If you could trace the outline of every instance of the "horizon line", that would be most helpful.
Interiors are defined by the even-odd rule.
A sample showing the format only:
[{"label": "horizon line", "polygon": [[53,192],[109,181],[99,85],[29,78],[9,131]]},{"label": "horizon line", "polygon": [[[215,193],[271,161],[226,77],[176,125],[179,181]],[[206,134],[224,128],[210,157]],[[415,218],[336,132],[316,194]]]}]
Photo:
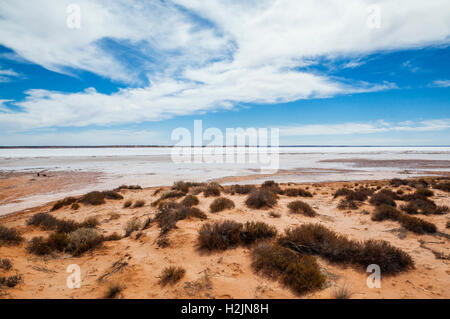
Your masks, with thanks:
[{"label": "horizon line", "polygon": [[52,145],[30,146],[0,146],[0,149],[48,149],[71,148],[171,148],[175,147],[194,148],[198,148],[221,147],[225,148],[230,147],[271,147],[281,147],[285,148],[290,147],[450,147],[450,145],[345,145],[347,144],[339,145],[309,145],[281,145],[277,146],[263,145],[264,146],[258,145],[252,146],[248,145],[218,146],[211,145],[193,146],[186,146],[164,145],[72,145],[62,145],[58,146]]}]

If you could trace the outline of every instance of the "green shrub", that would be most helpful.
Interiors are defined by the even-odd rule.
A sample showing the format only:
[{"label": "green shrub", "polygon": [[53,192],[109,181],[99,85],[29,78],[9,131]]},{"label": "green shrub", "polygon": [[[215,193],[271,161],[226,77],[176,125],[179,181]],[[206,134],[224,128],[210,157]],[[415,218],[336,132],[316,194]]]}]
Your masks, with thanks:
[{"label": "green shrub", "polygon": [[269,190],[262,188],[261,189],[253,190],[248,196],[245,203],[250,208],[258,209],[265,208],[271,208],[276,205],[277,201],[277,195],[273,192]]},{"label": "green shrub", "polygon": [[184,268],[177,266],[178,267],[172,266],[168,267],[165,267],[162,272],[160,276],[160,283],[161,285],[174,284],[181,280],[184,276],[186,272]]},{"label": "green shrub", "polygon": [[0,246],[3,244],[12,245],[16,245],[20,243],[23,239],[19,233],[15,228],[8,228],[4,226],[0,225]]},{"label": "green shrub", "polygon": [[186,195],[182,202],[182,205],[188,207],[194,206],[199,204],[199,200],[197,196],[190,194],[188,195]]},{"label": "green shrub", "polygon": [[273,279],[279,279],[283,284],[289,287],[298,293],[305,293],[319,289],[324,285],[326,277],[321,272],[319,267],[314,257],[305,255],[298,255],[289,249],[275,245],[261,244],[253,249],[252,254],[253,259],[252,266],[256,272],[268,276]]},{"label": "green shrub", "polygon": [[394,207],[387,205],[379,205],[375,210],[372,216],[372,220],[375,221],[392,220],[397,221],[401,219],[402,213]]},{"label": "green shrub", "polygon": [[228,209],[233,209],[235,206],[234,202],[228,198],[220,197],[216,199],[210,204],[210,211],[213,213],[219,212]]},{"label": "green shrub", "polygon": [[292,213],[294,213],[298,214],[298,213],[302,214],[306,216],[312,217],[316,216],[316,213],[314,209],[308,204],[302,201],[293,201],[288,204],[288,207]]},{"label": "green shrub", "polygon": [[378,264],[384,274],[391,274],[410,269],[414,267],[414,263],[411,257],[406,253],[384,241],[375,241],[371,240],[363,242],[359,242],[350,240],[346,237],[338,234],[319,224],[307,224],[285,230],[285,235],[279,239],[279,243],[283,246],[292,249],[297,252],[303,254],[319,255],[332,262],[355,264],[365,269],[369,264]]}]

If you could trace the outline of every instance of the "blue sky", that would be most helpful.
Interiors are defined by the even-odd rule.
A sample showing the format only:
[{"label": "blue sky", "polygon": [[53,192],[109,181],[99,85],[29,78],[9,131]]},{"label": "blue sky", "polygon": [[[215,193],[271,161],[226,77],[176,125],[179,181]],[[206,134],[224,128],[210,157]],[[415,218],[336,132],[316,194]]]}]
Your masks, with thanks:
[{"label": "blue sky", "polygon": [[[352,0],[345,3],[331,0],[327,7],[314,1],[210,1],[206,4],[199,1],[116,1],[105,4],[101,1],[78,1],[80,28],[68,28],[67,19],[73,17],[66,7],[73,1],[38,1],[34,2],[5,0],[0,7],[0,145],[62,145],[173,144],[170,134],[177,126],[192,129],[194,120],[201,119],[205,128],[265,127],[281,129],[280,143],[286,145],[450,145],[450,4],[446,1],[409,1],[407,6],[398,6],[389,1],[379,1],[375,9],[372,1]],[[374,27],[366,22],[373,18],[380,23]]]}]

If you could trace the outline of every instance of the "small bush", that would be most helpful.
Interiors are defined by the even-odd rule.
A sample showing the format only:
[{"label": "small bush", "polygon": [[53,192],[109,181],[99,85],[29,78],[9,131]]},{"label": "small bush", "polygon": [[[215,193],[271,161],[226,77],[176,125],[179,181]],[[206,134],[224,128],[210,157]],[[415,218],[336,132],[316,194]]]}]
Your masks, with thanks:
[{"label": "small bush", "polygon": [[210,250],[224,250],[235,246],[239,244],[241,240],[240,236],[243,225],[239,223],[230,220],[226,220],[221,222],[203,224],[199,231],[198,239],[200,247]]},{"label": "small bush", "polygon": [[41,236],[37,237],[33,237],[26,247],[27,252],[33,254],[41,256],[42,255],[46,255],[51,253],[53,249],[52,248],[49,244],[47,240],[43,239],[45,238]]},{"label": "small bush", "polygon": [[400,211],[393,207],[388,205],[379,205],[375,210],[372,216],[372,220],[375,221],[392,220],[397,221],[401,219],[402,214]]},{"label": "small bush", "polygon": [[188,207],[194,206],[199,204],[199,198],[198,200],[197,196],[189,194],[190,195],[186,195],[182,202],[182,205]]},{"label": "small bush", "polygon": [[391,274],[410,269],[414,267],[413,259],[406,253],[384,241],[375,241],[371,240],[363,242],[352,241],[343,236],[338,234],[319,224],[305,224],[295,228],[287,229],[284,236],[279,239],[279,243],[283,246],[303,254],[319,255],[332,262],[347,263],[358,265],[364,269],[371,264],[378,264],[384,274]]},{"label": "small bush", "polygon": [[61,252],[65,251],[67,246],[69,243],[69,236],[65,233],[51,233],[46,241],[47,246],[52,250],[56,250]]},{"label": "small bush", "polygon": [[122,239],[122,237],[117,233],[115,232],[111,234],[106,236],[102,236],[102,241],[116,241]]},{"label": "small bush", "polygon": [[242,185],[236,184],[231,186],[231,192],[234,193],[242,195],[244,195],[248,194],[255,189],[256,189],[255,186],[251,185]]},{"label": "small bush", "polygon": [[133,208],[140,208],[144,206],[146,202],[143,200],[137,200],[132,207]]},{"label": "small bush", "polygon": [[109,190],[111,191],[105,191],[101,192],[103,193],[105,199],[116,200],[122,200],[123,198],[123,196],[117,192],[113,190]]},{"label": "small bush", "polygon": [[56,202],[51,209],[51,211],[54,211],[59,209],[65,206],[68,206],[74,204],[77,200],[76,198],[72,197],[68,197],[66,198]]},{"label": "small bush", "polygon": [[30,217],[27,221],[27,225],[38,226],[45,230],[54,229],[56,226],[58,220],[54,217],[51,215],[47,213],[38,213]]},{"label": "small bush", "polygon": [[292,213],[294,213],[298,214],[298,213],[302,214],[306,216],[312,217],[316,216],[316,213],[314,209],[308,204],[304,202],[300,201],[293,201],[288,204],[288,207]]},{"label": "small bush", "polygon": [[71,206],[71,210],[78,210],[80,207],[81,206],[77,203],[73,203]]},{"label": "small bush", "polygon": [[215,183],[208,183],[205,188],[203,192],[203,193],[205,197],[214,196],[216,197],[221,195],[221,187],[219,184]]},{"label": "small bush", "polygon": [[181,280],[184,276],[186,272],[184,268],[180,267],[171,266],[169,267],[164,268],[160,276],[160,283],[161,285],[174,284]]},{"label": "small bush", "polygon": [[250,244],[255,242],[258,240],[272,238],[276,236],[277,232],[276,228],[265,223],[261,222],[247,222],[244,226],[241,232],[240,236],[242,243],[246,244]]},{"label": "small bush", "polygon": [[394,200],[389,196],[383,193],[380,193],[378,192],[374,194],[371,197],[369,202],[374,205],[377,206],[383,205],[387,205],[391,206],[396,207],[396,204]]},{"label": "small bush", "polygon": [[336,198],[340,196],[346,196],[351,193],[354,192],[350,189],[345,187],[343,188],[341,188],[337,190],[334,194],[334,198]]},{"label": "small bush", "polygon": [[256,272],[268,276],[273,279],[279,278],[283,284],[291,288],[298,293],[304,293],[321,288],[325,282],[325,277],[321,272],[315,258],[310,256],[302,255],[300,256],[286,248],[275,245],[260,244],[253,250],[252,255],[253,259],[252,266]]},{"label": "small bush", "polygon": [[393,187],[398,187],[404,185],[408,185],[408,181],[397,178],[393,178],[395,179],[390,180],[390,185],[395,186]]},{"label": "small bush", "polygon": [[298,197],[296,196],[305,197],[313,197],[313,195],[308,191],[301,188],[289,188],[285,190],[284,191],[284,195],[291,197]]},{"label": "small bush", "polygon": [[384,205],[377,207],[377,208],[372,216],[372,220],[376,221],[389,220],[398,221],[405,228],[409,230],[419,234],[428,233],[432,233],[436,232],[436,226],[433,224],[418,218],[406,215],[395,208],[391,206]]},{"label": "small bush", "polygon": [[104,298],[109,299],[113,299],[117,297],[124,288],[123,287],[123,286],[117,283],[110,283],[107,288]]},{"label": "small bush", "polygon": [[261,189],[265,189],[264,190],[273,192],[275,194],[284,194],[283,190],[278,186],[280,185],[272,180],[268,180],[270,181],[266,181],[261,185]]},{"label": "small bush", "polygon": [[10,260],[11,259],[6,258],[2,258],[1,260],[0,258],[0,269],[6,270],[7,271],[11,269],[12,268],[12,264]]},{"label": "small bush", "polygon": [[421,188],[417,188],[415,192],[416,196],[421,197],[430,197],[434,196],[434,194],[432,190],[426,188],[420,187]]},{"label": "small bush", "polygon": [[69,233],[74,231],[81,227],[81,224],[78,223],[70,220],[61,220],[57,219],[55,228],[57,232],[64,233]]},{"label": "small bush", "polygon": [[347,209],[353,210],[358,209],[358,205],[356,201],[353,200],[343,199],[338,203],[337,208],[341,210],[349,210]]},{"label": "small bush", "polygon": [[82,196],[80,200],[80,202],[84,204],[85,205],[91,205],[95,206],[105,204],[105,194],[102,192],[97,191],[93,191]]},{"label": "small bush", "polygon": [[97,218],[97,217],[92,216],[85,219],[81,225],[80,223],[80,227],[93,228],[95,228],[100,225],[100,223]]},{"label": "small bush", "polygon": [[73,254],[74,256],[78,256],[87,251],[95,248],[101,244],[103,240],[102,236],[99,235],[97,231],[91,228],[80,228],[75,231],[69,234],[69,241],[67,246],[67,250]]},{"label": "small bush", "polygon": [[436,189],[442,190],[446,192],[450,192],[450,182],[448,181],[444,182],[443,182],[435,184],[434,187]]},{"label": "small bush", "polygon": [[19,233],[15,228],[8,228],[0,225],[0,246],[3,244],[11,245],[15,245],[20,243],[23,239]]},{"label": "small bush", "polygon": [[18,274],[16,274],[16,275],[8,277],[0,277],[0,287],[2,286],[6,286],[10,288],[12,288],[14,287],[21,282],[22,282],[22,276]]},{"label": "small bush", "polygon": [[130,236],[132,232],[139,230],[141,228],[141,224],[139,219],[136,217],[134,217],[128,221],[125,226],[125,237],[129,237]]},{"label": "small bush", "polygon": [[210,205],[210,211],[213,213],[219,212],[228,209],[233,209],[235,206],[234,202],[227,198],[222,197],[215,199]]},{"label": "small bush", "polygon": [[126,200],[123,206],[123,208],[128,208],[132,206],[133,202],[131,200],[127,200],[127,202]]},{"label": "small bush", "polygon": [[263,189],[258,189],[251,192],[247,198],[245,204],[250,208],[258,209],[265,208],[272,208],[277,202],[277,195],[273,192],[269,190],[265,189],[261,188]]},{"label": "small bush", "polygon": [[154,219],[158,224],[161,230],[160,236],[164,235],[172,229],[176,227],[176,223],[180,220],[183,220],[187,218],[194,218],[205,219],[207,218],[206,214],[199,209],[195,207],[188,207],[182,206],[176,203],[171,206],[168,202],[166,206],[160,207],[160,212],[156,214]]},{"label": "small bush", "polygon": [[349,287],[350,286],[344,285],[343,286],[337,287],[334,289],[332,294],[334,299],[349,299],[352,295],[352,293]]}]

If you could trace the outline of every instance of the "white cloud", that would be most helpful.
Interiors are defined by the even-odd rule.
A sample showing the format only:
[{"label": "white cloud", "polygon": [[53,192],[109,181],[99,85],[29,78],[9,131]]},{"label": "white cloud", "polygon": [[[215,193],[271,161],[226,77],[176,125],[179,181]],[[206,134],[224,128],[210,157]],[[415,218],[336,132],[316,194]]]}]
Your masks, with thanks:
[{"label": "white cloud", "polygon": [[434,81],[428,86],[433,87],[442,87],[440,88],[450,87],[450,80],[438,80]]},{"label": "white cloud", "polygon": [[76,146],[80,145],[87,146],[110,145],[151,145],[162,144],[162,137],[159,132],[143,130],[94,130],[90,129],[79,132],[56,132],[50,131],[30,134],[24,133],[16,133],[6,136],[0,134],[0,144],[3,146],[40,146],[44,145],[59,146]]},{"label": "white cloud", "polygon": [[4,69],[0,68],[0,82],[8,82],[12,81],[15,78],[20,77],[20,74],[11,69]]},{"label": "white cloud", "polygon": [[382,120],[372,123],[352,123],[330,124],[319,124],[295,126],[280,127],[280,136],[308,136],[331,135],[369,134],[393,132],[414,132],[435,131],[444,130],[450,128],[450,119],[440,119],[438,120],[430,120],[417,122],[409,121],[394,123],[389,123]]},{"label": "white cloud", "polygon": [[[324,2],[313,0],[248,1],[218,0],[201,1],[197,0],[153,1],[77,1],[81,8],[81,29],[68,29],[66,25],[66,10],[69,0],[32,2],[24,0],[4,0],[0,9],[0,43],[12,49],[23,58],[58,72],[71,73],[75,70],[86,70],[114,80],[141,85],[139,88],[127,88],[110,95],[97,93],[93,90],[69,94],[42,90],[28,90],[26,100],[15,103],[24,112],[4,115],[0,118],[2,128],[10,130],[24,130],[44,127],[102,125],[159,120],[175,116],[231,107],[238,103],[273,103],[387,89],[396,87],[388,83],[356,83],[299,70],[300,67],[310,65],[319,57],[349,57],[358,62],[358,56],[381,50],[392,50],[448,43],[450,32],[450,6],[447,0],[381,0],[377,2],[381,10],[381,28],[375,29],[367,27],[368,9],[373,0],[333,0]],[[123,46],[130,55],[120,59],[104,40],[111,39]],[[150,80],[150,85],[142,85],[138,77],[143,71]],[[186,10],[205,19],[207,24],[187,14]]]}]

